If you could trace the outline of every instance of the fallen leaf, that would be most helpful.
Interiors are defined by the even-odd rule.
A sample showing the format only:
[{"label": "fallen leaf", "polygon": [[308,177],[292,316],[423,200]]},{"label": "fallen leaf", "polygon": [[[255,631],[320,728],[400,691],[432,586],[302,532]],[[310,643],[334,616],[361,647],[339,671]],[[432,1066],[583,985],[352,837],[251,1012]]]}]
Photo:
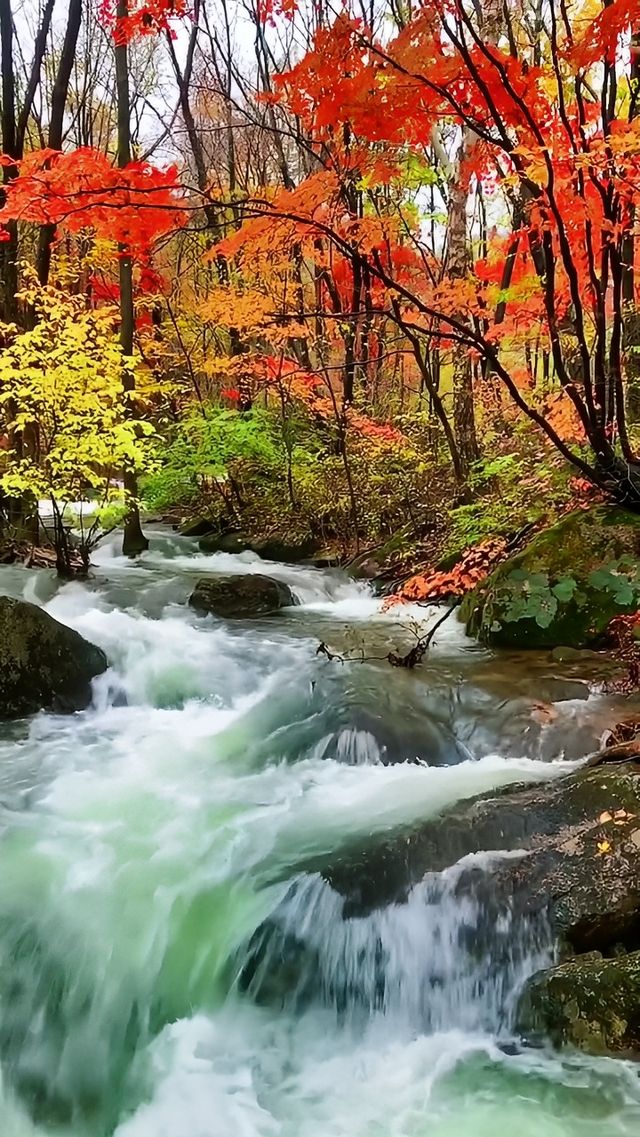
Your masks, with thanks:
[{"label": "fallen leaf", "polygon": [[541,703],[537,703],[532,707],[531,714],[531,718],[535,721],[543,725],[553,721],[557,718],[558,712],[553,705]]}]

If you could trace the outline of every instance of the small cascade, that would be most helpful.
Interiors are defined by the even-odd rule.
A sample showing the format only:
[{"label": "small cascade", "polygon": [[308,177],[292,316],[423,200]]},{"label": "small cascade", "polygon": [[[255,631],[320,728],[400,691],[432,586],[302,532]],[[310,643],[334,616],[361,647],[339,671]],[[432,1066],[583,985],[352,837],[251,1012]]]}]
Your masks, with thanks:
[{"label": "small cascade", "polygon": [[354,728],[347,728],[331,734],[321,740],[315,748],[312,757],[317,760],[331,758],[347,765],[360,766],[365,765],[380,764],[383,759],[383,753],[379,744],[371,732]]},{"label": "small cascade", "polygon": [[418,1031],[434,1032],[454,1029],[498,1033],[509,1029],[519,990],[530,975],[549,964],[554,955],[551,933],[543,920],[532,922],[516,911],[511,900],[499,900],[492,894],[491,873],[502,859],[525,853],[475,853],[441,873],[428,874],[410,893],[405,903],[392,905],[363,917],[343,918],[343,899],[317,874],[299,878],[249,946],[248,959],[240,971],[240,983],[261,1002],[280,998],[284,1006],[308,1005],[314,999],[348,1017],[379,1013],[405,1022]]}]

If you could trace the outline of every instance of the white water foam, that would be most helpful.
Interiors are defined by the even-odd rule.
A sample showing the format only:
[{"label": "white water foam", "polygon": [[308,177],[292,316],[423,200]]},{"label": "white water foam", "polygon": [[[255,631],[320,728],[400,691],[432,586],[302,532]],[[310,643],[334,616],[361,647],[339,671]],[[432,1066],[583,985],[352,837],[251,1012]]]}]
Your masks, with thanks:
[{"label": "white water foam", "polygon": [[[164,561],[152,551],[140,566],[101,553],[100,577],[89,587],[69,584],[48,599],[48,610],[106,648],[112,662],[93,709],[68,719],[37,715],[27,733],[7,733],[1,742],[2,784],[3,872],[0,877],[0,1040],[7,1069],[0,1105],[1,1137],[141,1137],[494,1137],[499,1131],[523,1137],[635,1137],[640,1123],[640,1096],[634,1067],[534,1052],[506,1055],[496,1037],[507,1029],[512,995],[550,949],[542,934],[515,923],[508,907],[500,913],[488,951],[482,897],[463,887],[461,872],[490,873],[493,863],[482,855],[415,885],[406,901],[362,917],[344,918],[340,899],[316,875],[299,876],[309,857],[338,857],[343,843],[412,825],[456,801],[511,782],[540,781],[567,772],[572,766],[493,754],[439,769],[415,762],[386,767],[373,731],[329,722],[324,701],[353,682],[346,669],[315,697],[315,645],[277,624],[254,631],[199,619],[170,599],[157,620],[138,612],[130,597],[156,575],[203,572],[201,555]],[[229,988],[231,966],[253,934],[276,914],[317,959],[316,993],[297,1015],[277,1006],[258,1007]],[[308,604],[331,613],[336,625],[379,612],[379,600],[339,575],[280,565],[282,576]],[[129,587],[125,609],[118,607],[105,587],[117,578]],[[86,1101],[106,1107],[96,1121]]]}]

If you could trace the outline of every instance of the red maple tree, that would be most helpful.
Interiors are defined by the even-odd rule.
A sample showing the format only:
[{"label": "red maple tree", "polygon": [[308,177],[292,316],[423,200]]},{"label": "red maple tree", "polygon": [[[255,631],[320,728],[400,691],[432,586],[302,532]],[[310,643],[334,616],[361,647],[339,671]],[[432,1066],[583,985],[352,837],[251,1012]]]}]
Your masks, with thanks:
[{"label": "red maple tree", "polygon": [[[546,8],[536,47],[516,32],[513,12],[491,4],[481,18],[460,0],[428,0],[417,7],[391,41],[375,35],[361,17],[344,10],[331,25],[319,28],[312,48],[291,71],[279,77],[275,96],[303,123],[321,168],[295,189],[247,203],[249,219],[228,245],[229,256],[292,232],[332,246],[359,279],[375,280],[383,290],[386,310],[419,345],[432,340],[480,359],[487,379],[504,385],[518,407],[584,476],[621,502],[640,509],[640,461],[628,423],[640,342],[635,254],[635,218],[640,201],[640,118],[636,118],[637,58],[628,46],[638,7],[627,0],[613,0],[594,16],[586,7],[570,20],[565,9]],[[508,233],[497,238],[492,264],[484,257],[463,276],[437,264],[422,240],[419,224],[409,222],[397,183],[409,155],[424,156],[436,132],[468,131],[474,142],[459,178],[481,183]],[[522,385],[513,358],[513,339],[530,333],[545,342],[557,386],[579,429],[567,429]],[[362,305],[362,292],[351,291],[351,301]]]}]

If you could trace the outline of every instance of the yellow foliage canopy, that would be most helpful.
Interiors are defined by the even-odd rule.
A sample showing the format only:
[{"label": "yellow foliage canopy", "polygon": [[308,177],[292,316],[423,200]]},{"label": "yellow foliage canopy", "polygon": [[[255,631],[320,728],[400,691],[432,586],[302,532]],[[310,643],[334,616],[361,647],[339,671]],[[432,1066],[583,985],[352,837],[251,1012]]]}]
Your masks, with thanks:
[{"label": "yellow foliage canopy", "polygon": [[35,309],[36,323],[24,333],[8,326],[0,329],[8,345],[0,356],[0,411],[8,449],[0,486],[9,495],[31,494],[35,498],[64,504],[92,494],[101,505],[117,495],[116,479],[124,469],[144,469],[150,461],[149,439],[154,427],[127,414],[127,394],[122,383],[126,367],[139,367],[138,361],[123,357],[116,333],[114,309],[88,310],[82,297],[73,296],[51,287],[42,288],[31,275],[20,298]]}]

